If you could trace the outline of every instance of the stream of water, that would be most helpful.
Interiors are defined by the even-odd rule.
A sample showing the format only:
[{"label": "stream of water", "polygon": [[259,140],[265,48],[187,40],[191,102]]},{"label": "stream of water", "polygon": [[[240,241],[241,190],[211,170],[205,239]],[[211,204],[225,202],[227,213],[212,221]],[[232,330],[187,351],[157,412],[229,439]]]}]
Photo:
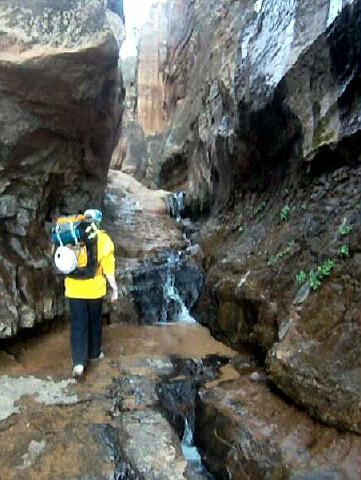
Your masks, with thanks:
[{"label": "stream of water", "polygon": [[191,479],[192,475],[197,478],[197,480],[205,479],[210,480],[214,478],[207,470],[203,464],[201,456],[197,448],[194,443],[193,432],[191,427],[187,419],[185,421],[185,429],[181,445],[183,454],[188,463],[188,468]]},{"label": "stream of water", "polygon": [[[190,313],[179,291],[176,286],[176,273],[182,262],[182,252],[172,253],[167,259],[166,278],[163,286],[164,308],[162,312],[161,322],[166,322],[168,317],[168,313],[170,309],[176,312],[173,316],[173,320],[178,323],[197,323]],[[212,477],[203,465],[200,453],[194,442],[193,428],[186,417],[184,419],[184,432],[181,444],[183,454],[188,463],[188,474],[190,478],[205,479],[212,479]],[[185,200],[186,196],[185,192],[178,192],[168,196],[170,214],[178,223],[182,223],[182,214],[185,209]],[[192,244],[184,233],[187,246],[187,249],[192,249]],[[173,304],[172,308],[168,308]]]}]

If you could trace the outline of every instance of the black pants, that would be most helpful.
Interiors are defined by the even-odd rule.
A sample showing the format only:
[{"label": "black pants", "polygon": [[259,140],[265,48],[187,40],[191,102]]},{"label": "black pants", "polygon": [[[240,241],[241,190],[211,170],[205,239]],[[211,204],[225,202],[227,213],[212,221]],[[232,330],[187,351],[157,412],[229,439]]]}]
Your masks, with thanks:
[{"label": "black pants", "polygon": [[102,298],[98,299],[79,299],[69,298],[71,330],[71,344],[73,365],[81,364],[85,366],[90,358],[97,358],[100,354],[102,343]]}]

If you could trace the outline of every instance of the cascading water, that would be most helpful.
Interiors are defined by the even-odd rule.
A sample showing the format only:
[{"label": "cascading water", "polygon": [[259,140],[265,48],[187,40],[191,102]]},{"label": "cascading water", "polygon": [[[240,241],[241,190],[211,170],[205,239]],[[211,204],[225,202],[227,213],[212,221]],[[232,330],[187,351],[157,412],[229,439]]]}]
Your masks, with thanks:
[{"label": "cascading water", "polygon": [[195,480],[212,480],[214,477],[207,470],[202,461],[201,455],[194,441],[194,433],[196,426],[196,414],[198,391],[201,386],[205,383],[213,380],[217,375],[218,370],[223,364],[228,362],[228,359],[212,355],[202,360],[186,359],[175,356],[172,359],[174,369],[164,377],[162,382],[158,385],[157,392],[158,399],[168,421],[172,424],[174,429],[181,439],[181,446],[183,455],[187,462],[187,466],[185,472],[185,478]]},{"label": "cascading water", "polygon": [[184,252],[163,251],[154,262],[144,261],[142,267],[137,269],[133,276],[133,295],[137,304],[142,322],[146,324],[180,322],[192,323],[196,320],[191,316],[190,311],[198,298],[204,278],[198,268],[194,265],[189,263]]},{"label": "cascading water", "polygon": [[179,192],[170,194],[168,197],[168,202],[170,215],[178,222],[180,221],[185,208],[185,203],[186,193],[182,191]]},{"label": "cascading water", "polygon": [[[151,262],[144,260],[143,264],[133,276],[134,284],[133,293],[143,322],[147,324],[179,322],[184,323],[195,323],[190,311],[198,298],[203,282],[203,275],[194,262],[190,260],[193,252],[191,240],[184,234],[186,247],[183,251],[165,250],[158,254],[158,258]],[[181,217],[185,203],[185,192],[179,192],[174,194],[170,194],[167,199],[170,214],[178,223],[182,223],[183,231],[188,231]]]},{"label": "cascading water", "polygon": [[193,437],[193,432],[188,420],[189,419],[185,419],[185,426],[184,433],[181,445],[184,457],[190,462],[201,462],[201,457],[197,448],[195,447]]},{"label": "cascading water", "polygon": [[[190,312],[198,298],[203,282],[203,275],[195,260],[196,253],[186,232],[192,231],[181,218],[184,210],[185,193],[167,194],[162,197],[152,192],[125,174],[113,171],[111,177],[112,181],[109,185],[103,201],[104,223],[106,229],[114,236],[119,235],[118,249],[120,253],[117,274],[120,283],[126,287],[131,305],[123,307],[122,316],[126,315],[142,324],[183,322],[190,323],[195,321]],[[169,238],[163,231],[170,228]],[[166,212],[175,219],[177,223],[168,218]],[[162,237],[158,242],[158,230]],[[164,201],[168,207],[166,211]],[[167,247],[174,244],[173,248]]]},{"label": "cascading water", "polygon": [[183,299],[175,284],[177,266],[180,261],[180,254],[176,255],[170,255],[167,260],[166,279],[163,286],[163,296],[164,300],[161,318],[161,322],[166,323],[169,316],[169,312],[173,312],[173,316],[172,320],[175,322],[186,323],[195,323],[195,319],[190,314],[188,309],[185,304]]},{"label": "cascading water", "polygon": [[[183,454],[188,463],[188,469],[189,473],[195,474],[199,480],[204,479],[211,479],[213,478],[207,471],[204,466],[198,449],[194,444],[192,427],[190,425],[187,418],[185,420],[184,433],[181,445]],[[191,476],[194,478],[194,475]]]},{"label": "cascading water", "polygon": [[188,463],[188,472],[191,476],[191,478],[195,478],[199,479],[210,480],[214,478],[207,471],[204,466],[199,452],[197,448],[194,443],[193,436],[193,431],[187,419],[185,419],[185,425],[183,438],[181,444],[182,451],[184,456]]}]

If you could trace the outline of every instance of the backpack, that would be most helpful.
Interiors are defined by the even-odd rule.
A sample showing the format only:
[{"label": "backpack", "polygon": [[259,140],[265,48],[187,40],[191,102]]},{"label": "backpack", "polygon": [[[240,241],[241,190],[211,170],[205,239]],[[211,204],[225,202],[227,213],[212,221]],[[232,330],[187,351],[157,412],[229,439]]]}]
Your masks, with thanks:
[{"label": "backpack", "polygon": [[56,246],[76,245],[80,242],[84,241],[86,237],[86,229],[90,226],[92,222],[86,219],[85,215],[81,214],[76,215],[60,217],[56,220],[55,225],[52,230],[51,235],[52,239]]},{"label": "backpack", "polygon": [[78,260],[78,267],[66,276],[73,278],[84,279],[94,277],[98,266],[97,257],[97,228],[95,224],[92,220],[88,220],[83,214],[69,216],[59,217],[56,221],[51,233],[52,240],[57,248],[55,252],[55,256],[59,248],[66,246],[74,247]]}]

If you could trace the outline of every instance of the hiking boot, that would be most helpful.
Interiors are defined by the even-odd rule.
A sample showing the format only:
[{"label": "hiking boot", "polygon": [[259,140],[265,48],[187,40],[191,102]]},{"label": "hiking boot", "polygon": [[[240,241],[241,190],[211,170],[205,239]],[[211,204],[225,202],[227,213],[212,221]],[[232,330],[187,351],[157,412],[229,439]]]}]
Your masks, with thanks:
[{"label": "hiking boot", "polygon": [[73,369],[72,373],[73,377],[81,377],[84,373],[84,366],[82,364],[78,364],[74,366]]},{"label": "hiking boot", "polygon": [[92,362],[97,362],[104,359],[105,357],[105,355],[103,351],[101,351],[98,357],[88,359]]}]

